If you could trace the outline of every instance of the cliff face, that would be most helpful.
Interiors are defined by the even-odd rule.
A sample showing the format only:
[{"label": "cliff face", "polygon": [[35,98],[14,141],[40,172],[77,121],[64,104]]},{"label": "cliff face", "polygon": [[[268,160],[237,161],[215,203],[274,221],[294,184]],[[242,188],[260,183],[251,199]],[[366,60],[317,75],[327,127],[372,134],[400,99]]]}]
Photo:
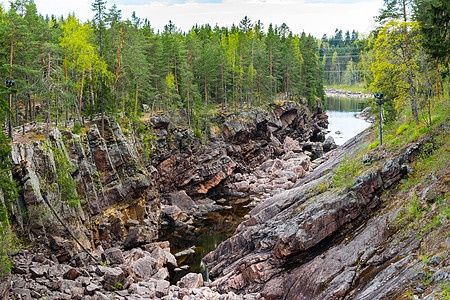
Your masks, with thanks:
[{"label": "cliff face", "polygon": [[15,218],[32,241],[44,241],[45,244],[60,248],[54,240],[63,238],[65,246],[60,260],[68,259],[80,245],[72,242],[72,238],[57,218],[58,215],[71,229],[76,238],[87,248],[94,248],[100,244],[107,247],[116,242],[122,243],[128,232],[128,225],[132,219],[145,229],[148,243],[156,237],[159,223],[160,204],[149,173],[142,163],[137,150],[125,136],[118,124],[112,123],[107,127],[104,140],[100,135],[97,127],[94,123],[88,132],[79,136],[67,131],[61,132],[55,128],[51,130],[46,140],[39,140],[26,144],[14,144],[12,148],[12,173],[21,188],[20,197],[16,205]]},{"label": "cliff face", "polygon": [[[151,161],[158,171],[158,186],[161,192],[170,192],[176,190],[185,190],[191,197],[202,197],[218,186],[237,181],[234,177],[235,173],[244,174],[250,172],[267,160],[278,157],[284,154],[283,145],[287,137],[300,142],[311,142],[303,148],[297,148],[298,152],[311,149],[313,145],[320,148],[324,137],[324,129],[327,125],[327,116],[321,112],[313,114],[306,108],[293,102],[286,102],[272,106],[269,110],[255,109],[222,115],[213,121],[219,126],[212,126],[209,142],[202,144],[195,138],[191,131],[183,127],[172,127],[169,121],[151,120],[155,134],[154,144],[156,154]],[[230,194],[244,196],[233,190]]]}]

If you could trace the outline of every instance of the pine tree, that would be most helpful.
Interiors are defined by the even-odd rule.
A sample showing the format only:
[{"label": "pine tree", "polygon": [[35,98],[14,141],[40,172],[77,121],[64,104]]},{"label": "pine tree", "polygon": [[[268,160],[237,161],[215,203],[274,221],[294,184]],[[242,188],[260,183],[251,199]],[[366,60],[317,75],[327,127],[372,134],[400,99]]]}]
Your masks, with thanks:
[{"label": "pine tree", "polygon": [[[99,45],[98,54],[99,52],[99,57],[102,61],[104,55],[104,51],[105,41],[104,42],[105,34],[105,29],[106,9],[105,5],[107,1],[99,0],[95,0],[92,4],[92,9],[95,13],[93,23],[97,40],[97,45]],[[98,93],[99,102],[101,109],[101,135],[104,136],[104,132],[105,122],[104,123],[105,115],[105,108],[107,104],[105,97],[106,93],[106,89],[105,82],[106,78],[104,76],[107,74],[100,73],[100,80],[99,84]]]}]

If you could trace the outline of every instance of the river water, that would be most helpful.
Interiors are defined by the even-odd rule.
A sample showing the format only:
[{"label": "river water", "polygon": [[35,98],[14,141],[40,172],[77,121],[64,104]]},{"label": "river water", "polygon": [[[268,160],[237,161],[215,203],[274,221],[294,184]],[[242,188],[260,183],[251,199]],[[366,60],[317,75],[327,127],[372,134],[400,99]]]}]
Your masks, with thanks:
[{"label": "river water", "polygon": [[351,138],[369,127],[371,124],[361,119],[356,118],[357,113],[361,112],[367,105],[367,102],[359,99],[336,97],[326,97],[325,102],[327,109],[326,113],[328,116],[329,124],[328,129],[329,133],[325,137],[331,136],[333,137],[337,145],[341,145]]},{"label": "river water", "polygon": [[232,236],[239,224],[244,221],[244,217],[251,209],[247,206],[251,199],[230,199],[226,204],[226,208],[217,212],[211,212],[201,217],[195,219],[190,229],[184,227],[178,228],[170,226],[165,226],[161,228],[159,241],[164,241],[169,240],[172,254],[176,254],[182,251],[192,249],[190,254],[178,256],[177,261],[179,266],[188,266],[190,268],[170,274],[170,282],[175,283],[185,275],[190,272],[201,273],[205,281],[209,281],[208,271],[202,259],[211,251],[215,249],[221,242]]},{"label": "river water", "polygon": [[[202,260],[203,257],[218,246],[224,240],[231,237],[238,225],[244,220],[244,216],[250,211],[250,207],[245,206],[249,203],[249,199],[229,199],[226,204],[228,208],[218,212],[212,212],[195,220],[190,229],[183,227],[178,228],[171,226],[165,226],[161,228],[159,240],[163,241],[168,240],[171,245],[171,252],[175,254],[181,251],[192,249],[190,254],[182,255],[177,258],[179,266],[189,266],[189,268],[172,274],[170,279],[172,283],[176,283],[180,278],[190,272],[201,273],[205,281],[209,281],[208,271]],[[370,123],[355,117],[366,105],[361,100],[340,98],[327,97],[325,101],[329,118],[329,135],[335,139],[336,144],[340,145],[344,143],[349,139],[370,126]],[[340,134],[336,133],[339,130]]]}]

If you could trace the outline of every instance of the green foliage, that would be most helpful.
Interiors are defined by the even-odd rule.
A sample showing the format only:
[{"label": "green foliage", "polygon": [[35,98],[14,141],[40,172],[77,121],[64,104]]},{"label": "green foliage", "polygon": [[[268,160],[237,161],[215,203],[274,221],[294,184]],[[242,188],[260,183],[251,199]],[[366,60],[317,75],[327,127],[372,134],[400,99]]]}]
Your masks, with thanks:
[{"label": "green foliage", "polygon": [[433,273],[427,269],[423,271],[425,271],[425,276],[423,280],[422,279],[422,283],[426,285],[427,286],[432,285],[432,281],[431,280]]},{"label": "green foliage", "polygon": [[399,126],[396,131],[396,135],[401,135],[407,128],[408,130],[408,126],[407,124],[403,124]]},{"label": "green foliage", "polygon": [[[448,205],[444,205],[440,211],[440,212],[447,221],[450,220],[450,206]],[[448,200],[447,201],[448,203]]]},{"label": "green foliage", "polygon": [[[3,14],[0,23],[3,45],[0,54],[9,57],[11,49],[13,61],[8,71],[19,87],[14,115],[22,116],[15,119],[13,126],[36,120],[54,123],[76,119],[83,125],[87,119],[108,116],[127,118],[138,124],[142,113],[147,107],[154,113],[161,111],[183,115],[187,123],[199,127],[205,134],[208,120],[214,112],[209,109],[219,106],[223,110],[264,105],[281,96],[292,99],[308,99],[310,106],[314,106],[316,98],[323,98],[322,69],[316,56],[317,39],[304,33],[294,34],[285,23],[278,27],[270,24],[266,34],[263,30],[263,24],[244,18],[239,26],[228,28],[208,25],[196,26],[184,33],[171,22],[165,26],[163,31],[155,31],[147,20],[141,20],[134,13],[129,20],[123,20],[120,10],[113,6],[107,11],[104,0],[95,0],[92,7],[95,14],[92,21],[83,22],[72,14],[64,18],[39,16],[33,1],[14,1],[9,11]],[[202,115],[201,122],[196,122],[195,115]],[[4,106],[6,102],[2,99],[0,106]]]},{"label": "green foliage", "polygon": [[334,187],[350,187],[355,177],[359,176],[362,169],[362,163],[356,160],[351,160],[344,158],[340,165],[333,172],[334,174],[333,179],[333,183]]},{"label": "green foliage", "polygon": [[80,204],[80,200],[76,188],[76,184],[72,176],[74,166],[69,162],[67,155],[64,150],[60,149],[56,147],[53,147],[52,150],[56,165],[56,170],[57,180],[59,187],[60,196],[62,201],[66,202],[69,206],[74,207],[78,206]]},{"label": "green foliage", "polygon": [[433,58],[448,65],[448,59],[450,55],[450,42],[448,30],[450,26],[450,17],[448,12],[450,11],[450,2],[446,0],[416,0],[415,12],[415,16],[420,23],[421,21],[421,31],[424,38],[422,43],[427,53]]},{"label": "green foliage", "polygon": [[15,252],[20,246],[19,241],[15,235],[12,231],[7,215],[4,212],[6,211],[6,207],[3,206],[3,208],[1,208],[0,225],[0,276],[1,277],[5,275],[11,271],[12,263],[11,254]]},{"label": "green foliage", "polygon": [[193,132],[195,137],[201,139],[203,139],[202,131],[198,128],[194,128]]},{"label": "green foliage", "polygon": [[123,286],[124,285],[120,282],[116,282],[116,284],[115,285],[111,285],[111,288],[115,291],[117,291],[122,290]]},{"label": "green foliage", "polygon": [[9,218],[9,213],[11,210],[11,206],[18,196],[16,184],[12,179],[10,175],[10,166],[9,155],[11,148],[8,143],[9,141],[6,136],[6,135],[0,132],[0,277],[9,272],[12,265],[10,255],[12,253],[20,246],[18,241],[11,229],[11,226]]},{"label": "green foliage", "polygon": [[76,134],[81,134],[82,131],[82,127],[80,123],[78,122],[76,122],[73,127],[72,130],[73,133]]},{"label": "green foliage", "polygon": [[375,141],[371,143],[368,147],[368,149],[369,151],[373,149],[374,148],[378,147],[380,144],[380,142],[379,141]]},{"label": "green foliage", "polygon": [[418,95],[415,94],[419,88],[419,84],[422,80],[423,75],[427,73],[427,69],[428,65],[423,63],[423,53],[420,48],[421,36],[419,30],[419,24],[415,22],[405,22],[391,21],[382,28],[378,35],[374,45],[375,53],[374,63],[372,65],[372,71],[374,75],[373,81],[371,85],[374,91],[384,91],[388,99],[392,99],[394,107],[397,111],[409,103],[416,123],[418,123]]},{"label": "green foliage", "polygon": [[441,288],[442,292],[439,295],[440,298],[438,299],[445,300],[449,300],[450,298],[450,284],[449,282],[445,282],[441,284]]},{"label": "green foliage", "polygon": [[325,34],[318,43],[318,50],[319,62],[323,70],[324,76],[324,84],[328,86],[333,86],[333,88],[348,91],[361,91],[361,87],[359,86],[363,78],[362,78],[359,65],[361,57],[359,55],[363,49],[359,34],[355,30],[343,32],[342,30],[336,29],[334,34],[329,37]]},{"label": "green foliage", "polygon": [[330,187],[330,182],[326,181],[321,181],[321,182],[317,184],[314,188],[314,190],[316,194],[320,194],[326,192]]},{"label": "green foliage", "polygon": [[145,159],[149,159],[151,155],[154,151],[155,150],[153,144],[153,142],[157,140],[157,137],[155,133],[150,133],[152,134],[145,134],[142,140],[143,146],[143,155]]},{"label": "green foliage", "polygon": [[419,220],[422,215],[423,210],[418,199],[418,198],[415,193],[414,194],[410,200],[410,204],[408,209],[407,212],[407,217],[412,220]]}]

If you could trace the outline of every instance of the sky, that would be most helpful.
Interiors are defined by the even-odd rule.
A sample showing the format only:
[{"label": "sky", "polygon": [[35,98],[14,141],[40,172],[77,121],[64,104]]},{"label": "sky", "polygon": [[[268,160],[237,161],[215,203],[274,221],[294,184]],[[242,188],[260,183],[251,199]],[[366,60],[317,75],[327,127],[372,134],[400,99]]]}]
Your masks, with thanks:
[{"label": "sky", "polygon": [[[206,24],[224,26],[238,25],[240,21],[246,16],[253,22],[259,20],[264,24],[264,29],[268,28],[269,24],[280,25],[285,22],[294,34],[305,33],[320,38],[325,34],[329,36],[333,35],[337,27],[345,32],[355,30],[363,34],[367,34],[375,27],[374,16],[378,15],[379,11],[383,6],[383,0],[107,0],[106,6],[108,10],[114,3],[121,10],[124,19],[130,18],[134,10],[137,16],[142,19],[147,18],[154,29],[161,30],[171,20],[181,31],[188,31],[192,26]],[[35,0],[38,12],[44,16],[53,14],[66,16],[72,12],[83,21],[91,20],[94,14],[91,10],[91,4],[94,0]],[[9,8],[9,1],[0,0],[5,8]]]}]

